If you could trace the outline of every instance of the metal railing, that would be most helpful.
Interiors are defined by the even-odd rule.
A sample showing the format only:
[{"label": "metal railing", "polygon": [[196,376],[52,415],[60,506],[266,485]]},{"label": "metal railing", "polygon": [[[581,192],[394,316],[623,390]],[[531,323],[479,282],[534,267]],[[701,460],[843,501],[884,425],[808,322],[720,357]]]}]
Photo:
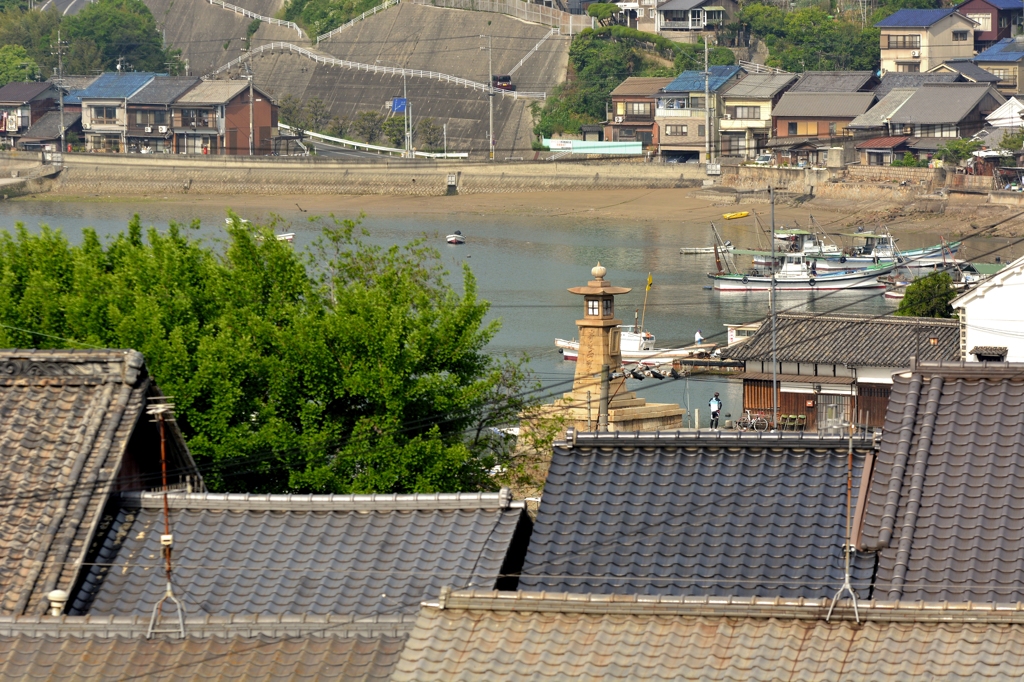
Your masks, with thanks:
[{"label": "metal railing", "polygon": [[744,69],[749,74],[766,74],[783,75],[790,73],[780,68],[771,67],[753,62],[744,60],[739,60],[738,65]]},{"label": "metal railing", "polygon": [[303,31],[295,22],[287,21],[261,15],[241,7],[219,0],[208,0],[209,4],[222,7],[224,9],[250,18],[257,19],[263,22],[293,29],[297,31],[299,37],[304,38],[306,37]]},{"label": "metal railing", "polygon": [[586,28],[595,28],[595,21],[593,17],[582,15],[573,15],[561,10],[518,0],[407,0],[414,3],[427,6],[499,13],[515,17],[526,21],[559,28],[562,34],[571,36]]},{"label": "metal railing", "polygon": [[445,82],[484,92],[492,92],[503,97],[544,100],[547,94],[543,92],[533,92],[511,91],[495,88],[490,83],[482,83],[438,72],[359,63],[326,56],[305,48],[290,43],[280,42],[273,42],[262,45],[210,72],[205,78],[211,78],[247,60],[252,56],[266,52],[287,52],[308,58],[316,63],[360,71],[416,78],[423,78]]},{"label": "metal railing", "polygon": [[552,36],[560,33],[560,29],[557,27],[553,27],[517,64],[508,71],[509,76],[514,75],[532,55],[538,51],[542,44]]},{"label": "metal railing", "polygon": [[[395,155],[395,154],[404,155],[406,150],[375,145],[334,137],[304,130],[303,136],[328,142],[355,149]],[[414,156],[420,158],[445,159],[468,159],[470,154],[466,152],[436,153],[414,151]],[[283,123],[279,123],[279,128],[290,131],[295,129]]]},{"label": "metal railing", "polygon": [[377,13],[392,6],[399,4],[400,0],[387,0],[383,3],[376,6],[347,22],[323,34],[317,36],[316,40],[317,44],[322,41],[327,39],[348,28],[356,23],[376,14]]}]

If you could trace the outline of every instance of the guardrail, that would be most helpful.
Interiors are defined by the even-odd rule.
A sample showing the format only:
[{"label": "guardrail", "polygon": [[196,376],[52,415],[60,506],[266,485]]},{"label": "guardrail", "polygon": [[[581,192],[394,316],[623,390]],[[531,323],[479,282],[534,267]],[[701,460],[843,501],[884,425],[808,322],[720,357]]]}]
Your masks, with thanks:
[{"label": "guardrail", "polygon": [[306,37],[303,31],[295,22],[287,21],[261,15],[241,7],[219,0],[208,0],[209,4],[222,7],[224,9],[254,19],[258,19],[262,22],[285,27],[293,29],[297,31],[299,37],[304,38]]},{"label": "guardrail", "polygon": [[317,44],[323,40],[325,40],[350,27],[356,23],[390,7],[399,4],[400,0],[386,0],[385,2],[366,11],[357,17],[323,34],[317,36],[316,40]]},{"label": "guardrail", "polygon": [[276,51],[287,52],[308,58],[316,63],[375,73],[380,73],[441,81],[484,92],[492,92],[505,98],[546,100],[546,92],[533,92],[511,91],[495,88],[491,85],[437,72],[360,63],[329,57],[290,43],[274,42],[262,45],[210,72],[205,78],[209,78],[221,73],[249,59],[252,55]]},{"label": "guardrail", "polygon": [[750,74],[764,74],[785,75],[790,73],[784,70],[745,60],[739,60],[737,64]]},{"label": "guardrail", "polygon": [[[393,155],[398,154],[404,156],[406,151],[402,149],[392,148],[364,143],[325,135],[319,133],[304,131],[303,136],[311,138],[321,140],[360,150],[371,151]],[[414,156],[418,158],[449,159],[469,159],[469,153],[434,153],[414,151]],[[289,131],[295,129],[283,123],[279,123],[278,127]]]},{"label": "guardrail", "polygon": [[563,34],[571,36],[585,28],[595,28],[595,18],[584,15],[574,15],[557,9],[518,0],[407,0],[416,4],[455,9],[501,13],[531,22],[559,28]]},{"label": "guardrail", "polygon": [[553,35],[559,34],[560,30],[558,27],[554,27],[553,27],[518,63],[507,72],[509,76],[514,75],[533,54],[536,53],[544,42]]}]

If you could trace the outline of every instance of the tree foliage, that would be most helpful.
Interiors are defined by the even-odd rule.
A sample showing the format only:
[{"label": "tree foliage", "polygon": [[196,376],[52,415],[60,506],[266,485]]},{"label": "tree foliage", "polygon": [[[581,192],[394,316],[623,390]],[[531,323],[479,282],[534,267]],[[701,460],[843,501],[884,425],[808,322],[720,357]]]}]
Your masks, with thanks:
[{"label": "tree foliage", "polygon": [[831,15],[818,7],[807,7],[789,12],[770,4],[752,3],[745,6],[740,13],[739,22],[766,45],[770,54],[767,64],[793,72],[813,70],[877,70],[879,63],[879,31],[870,24],[862,28],[859,22]]},{"label": "tree foliage", "polygon": [[936,272],[917,280],[908,285],[904,298],[900,302],[896,315],[906,316],[942,318],[950,318],[954,314],[950,302],[956,297],[956,292],[952,285],[952,279],[948,273],[942,272]]},{"label": "tree foliage", "polygon": [[443,128],[435,122],[433,118],[428,117],[420,120],[416,126],[416,131],[417,135],[427,150],[439,150],[443,148]]},{"label": "tree foliage", "polygon": [[606,26],[614,17],[622,11],[620,7],[614,3],[602,3],[598,2],[590,5],[587,9],[587,15],[596,19],[602,26]]},{"label": "tree foliage", "polygon": [[306,28],[309,33],[315,36],[325,33],[349,21],[364,12],[379,4],[383,0],[289,0],[285,6],[284,13],[284,18],[295,22]]},{"label": "tree foliage", "polygon": [[393,147],[405,149],[406,124],[406,120],[404,116],[392,116],[383,123],[382,130],[383,134],[390,142]]},{"label": "tree foliage", "polygon": [[38,70],[38,65],[29,56],[26,50],[18,45],[7,44],[0,47],[0,86],[6,85],[7,83],[29,81],[35,76]]},{"label": "tree foliage", "polygon": [[902,158],[895,158],[891,163],[892,166],[901,167],[928,167],[928,161],[919,160],[913,153],[906,151]]},{"label": "tree foliage", "polygon": [[355,119],[352,124],[352,129],[365,140],[368,144],[372,144],[378,140],[382,134],[385,121],[384,115],[376,111],[366,111],[360,113]]},{"label": "tree foliage", "polygon": [[485,322],[489,304],[477,298],[476,280],[467,267],[461,274],[461,293],[449,284],[438,253],[419,242],[387,248],[368,245],[356,221],[315,221],[323,232],[314,249],[304,255],[274,238],[272,228],[249,225],[233,216],[220,252],[190,237],[189,228],[172,224],[167,231],[143,230],[136,215],[125,232],[105,244],[89,229],[80,246],[71,246],[60,233],[45,228],[33,235],[19,224],[15,233],[0,232],[0,341],[6,347],[103,347],[139,349],[163,392],[174,396],[179,422],[212,489],[259,492],[396,493],[490,489],[517,473],[517,456],[499,427],[518,422],[518,413],[532,410],[532,382],[522,362],[492,357],[484,351],[499,325]]},{"label": "tree foliage", "polygon": [[75,65],[77,47],[83,54],[90,53],[92,45],[99,54],[99,69],[113,70],[121,57],[136,71],[166,71],[168,62],[174,61],[175,55],[165,50],[152,13],[141,0],[97,0],[85,5],[76,15],[65,18],[63,24],[64,35],[72,44],[69,68],[69,72],[88,73],[86,69],[90,64]]},{"label": "tree foliage", "polygon": [[941,160],[950,162],[954,164],[958,164],[965,160],[969,159],[974,151],[981,149],[982,143],[977,140],[967,140],[956,138],[949,140],[937,149],[935,156]]},{"label": "tree foliage", "polygon": [[0,45],[20,46],[25,49],[30,59],[40,67],[44,77],[50,77],[56,64],[56,59],[52,52],[51,45],[56,36],[56,30],[61,20],[61,12],[53,5],[45,11],[34,10],[30,11],[22,8],[11,7],[0,13]]}]

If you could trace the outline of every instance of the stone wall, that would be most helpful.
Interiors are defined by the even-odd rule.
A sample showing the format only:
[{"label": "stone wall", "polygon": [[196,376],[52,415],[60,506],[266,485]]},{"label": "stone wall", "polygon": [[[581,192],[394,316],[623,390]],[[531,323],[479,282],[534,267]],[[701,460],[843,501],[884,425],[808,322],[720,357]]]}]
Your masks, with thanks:
[{"label": "stone wall", "polygon": [[869,166],[853,165],[846,169],[848,179],[855,182],[869,182],[904,183],[918,185],[924,185],[930,188],[942,186],[945,179],[945,171],[940,168],[915,168],[892,166]]},{"label": "stone wall", "polygon": [[170,156],[110,156],[91,154],[70,154],[65,156],[65,169],[54,186],[57,192],[69,195],[109,194],[159,195],[176,194],[360,194],[442,195],[448,193],[448,175],[456,176],[458,192],[471,194],[626,188],[647,189],[701,186],[704,176],[704,167],[684,164],[550,163],[513,164],[409,162],[391,161],[364,163],[343,162],[313,158],[233,157],[182,158]]},{"label": "stone wall", "polygon": [[945,186],[950,189],[969,190],[987,192],[994,189],[994,180],[992,176],[970,175],[955,173],[947,173],[945,181]]},{"label": "stone wall", "polygon": [[831,176],[829,171],[821,169],[750,166],[731,166],[722,168],[722,185],[744,189],[763,189],[771,185],[778,190],[803,194],[812,192],[814,188],[829,182]]}]

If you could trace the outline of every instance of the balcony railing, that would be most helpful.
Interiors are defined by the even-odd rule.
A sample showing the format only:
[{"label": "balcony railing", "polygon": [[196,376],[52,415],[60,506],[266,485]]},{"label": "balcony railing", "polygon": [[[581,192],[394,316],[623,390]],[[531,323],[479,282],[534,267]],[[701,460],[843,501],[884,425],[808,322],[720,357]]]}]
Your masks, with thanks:
[{"label": "balcony railing", "polygon": [[694,21],[661,21],[661,28],[672,29],[703,30],[705,26],[704,22]]},{"label": "balcony railing", "polygon": [[704,109],[676,109],[658,108],[656,111],[656,118],[704,118],[706,110]]}]

